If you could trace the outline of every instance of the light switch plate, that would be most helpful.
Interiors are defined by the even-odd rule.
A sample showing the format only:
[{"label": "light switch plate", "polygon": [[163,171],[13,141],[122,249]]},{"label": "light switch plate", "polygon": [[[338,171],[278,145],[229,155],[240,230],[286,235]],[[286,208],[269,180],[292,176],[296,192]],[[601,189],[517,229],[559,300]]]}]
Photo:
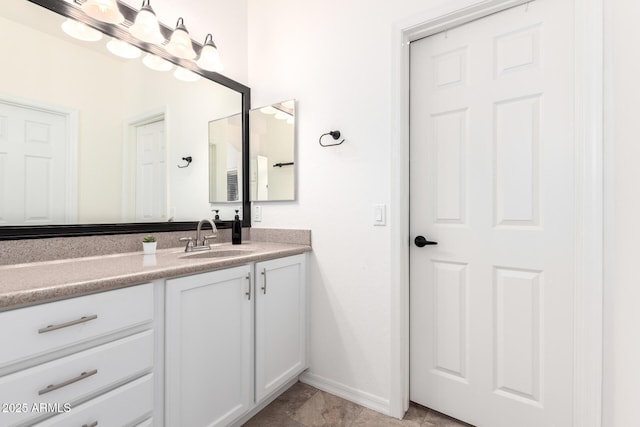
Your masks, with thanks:
[{"label": "light switch plate", "polygon": [[386,224],[386,205],[374,205],[373,208],[373,225],[376,226],[385,226]]},{"label": "light switch plate", "polygon": [[261,206],[253,206],[253,220],[256,222],[261,222],[262,220],[262,211]]}]

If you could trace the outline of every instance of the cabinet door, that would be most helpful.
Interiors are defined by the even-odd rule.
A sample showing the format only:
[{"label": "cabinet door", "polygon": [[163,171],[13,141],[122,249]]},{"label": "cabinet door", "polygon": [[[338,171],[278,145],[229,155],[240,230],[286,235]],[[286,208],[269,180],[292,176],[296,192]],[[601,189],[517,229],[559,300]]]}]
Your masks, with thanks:
[{"label": "cabinet door", "polygon": [[249,293],[250,282],[250,266],[243,266],[229,269],[168,280],[166,284],[166,360],[166,425],[196,427],[228,425],[235,419],[248,411],[252,403],[252,321],[253,295]]},{"label": "cabinet door", "polygon": [[306,334],[307,330],[306,311],[305,254],[256,263],[257,284],[256,289],[256,401],[259,402],[268,395],[306,369]]}]

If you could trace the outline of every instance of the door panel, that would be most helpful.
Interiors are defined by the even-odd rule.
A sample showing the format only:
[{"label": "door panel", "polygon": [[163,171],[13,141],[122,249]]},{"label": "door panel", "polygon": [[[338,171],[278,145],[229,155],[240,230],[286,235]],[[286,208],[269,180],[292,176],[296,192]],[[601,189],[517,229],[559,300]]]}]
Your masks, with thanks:
[{"label": "door panel", "polygon": [[423,235],[439,245],[410,248],[411,312],[410,399],[478,426],[571,426],[572,384],[574,215],[573,70],[573,12],[571,2],[538,0],[411,43],[411,118],[410,132],[411,236]]}]

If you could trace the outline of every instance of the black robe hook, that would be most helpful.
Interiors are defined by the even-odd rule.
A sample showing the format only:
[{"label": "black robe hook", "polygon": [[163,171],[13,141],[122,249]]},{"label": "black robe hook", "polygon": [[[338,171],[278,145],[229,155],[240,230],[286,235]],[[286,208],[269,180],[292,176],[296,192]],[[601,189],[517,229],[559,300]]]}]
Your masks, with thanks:
[{"label": "black robe hook", "polygon": [[321,135],[319,139],[319,143],[322,147],[326,147],[333,146],[341,145],[345,140],[344,137],[339,143],[327,144],[323,144],[321,139],[325,136],[329,135],[334,139],[332,140],[337,140],[340,138],[341,134],[340,130],[335,130]]}]

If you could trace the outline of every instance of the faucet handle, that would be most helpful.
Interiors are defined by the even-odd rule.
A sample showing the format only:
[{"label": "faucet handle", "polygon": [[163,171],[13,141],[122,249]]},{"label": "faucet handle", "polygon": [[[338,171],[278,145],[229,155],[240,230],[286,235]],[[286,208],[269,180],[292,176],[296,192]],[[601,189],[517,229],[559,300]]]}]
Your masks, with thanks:
[{"label": "faucet handle", "polygon": [[189,252],[192,251],[192,247],[193,249],[195,239],[192,237],[183,237],[179,238],[179,241],[185,242],[186,241],[187,243],[185,247],[185,252]]},{"label": "faucet handle", "polygon": [[211,235],[207,235],[203,237],[203,246],[207,246],[208,244],[208,240],[215,239],[217,238],[217,234],[213,234]]}]

